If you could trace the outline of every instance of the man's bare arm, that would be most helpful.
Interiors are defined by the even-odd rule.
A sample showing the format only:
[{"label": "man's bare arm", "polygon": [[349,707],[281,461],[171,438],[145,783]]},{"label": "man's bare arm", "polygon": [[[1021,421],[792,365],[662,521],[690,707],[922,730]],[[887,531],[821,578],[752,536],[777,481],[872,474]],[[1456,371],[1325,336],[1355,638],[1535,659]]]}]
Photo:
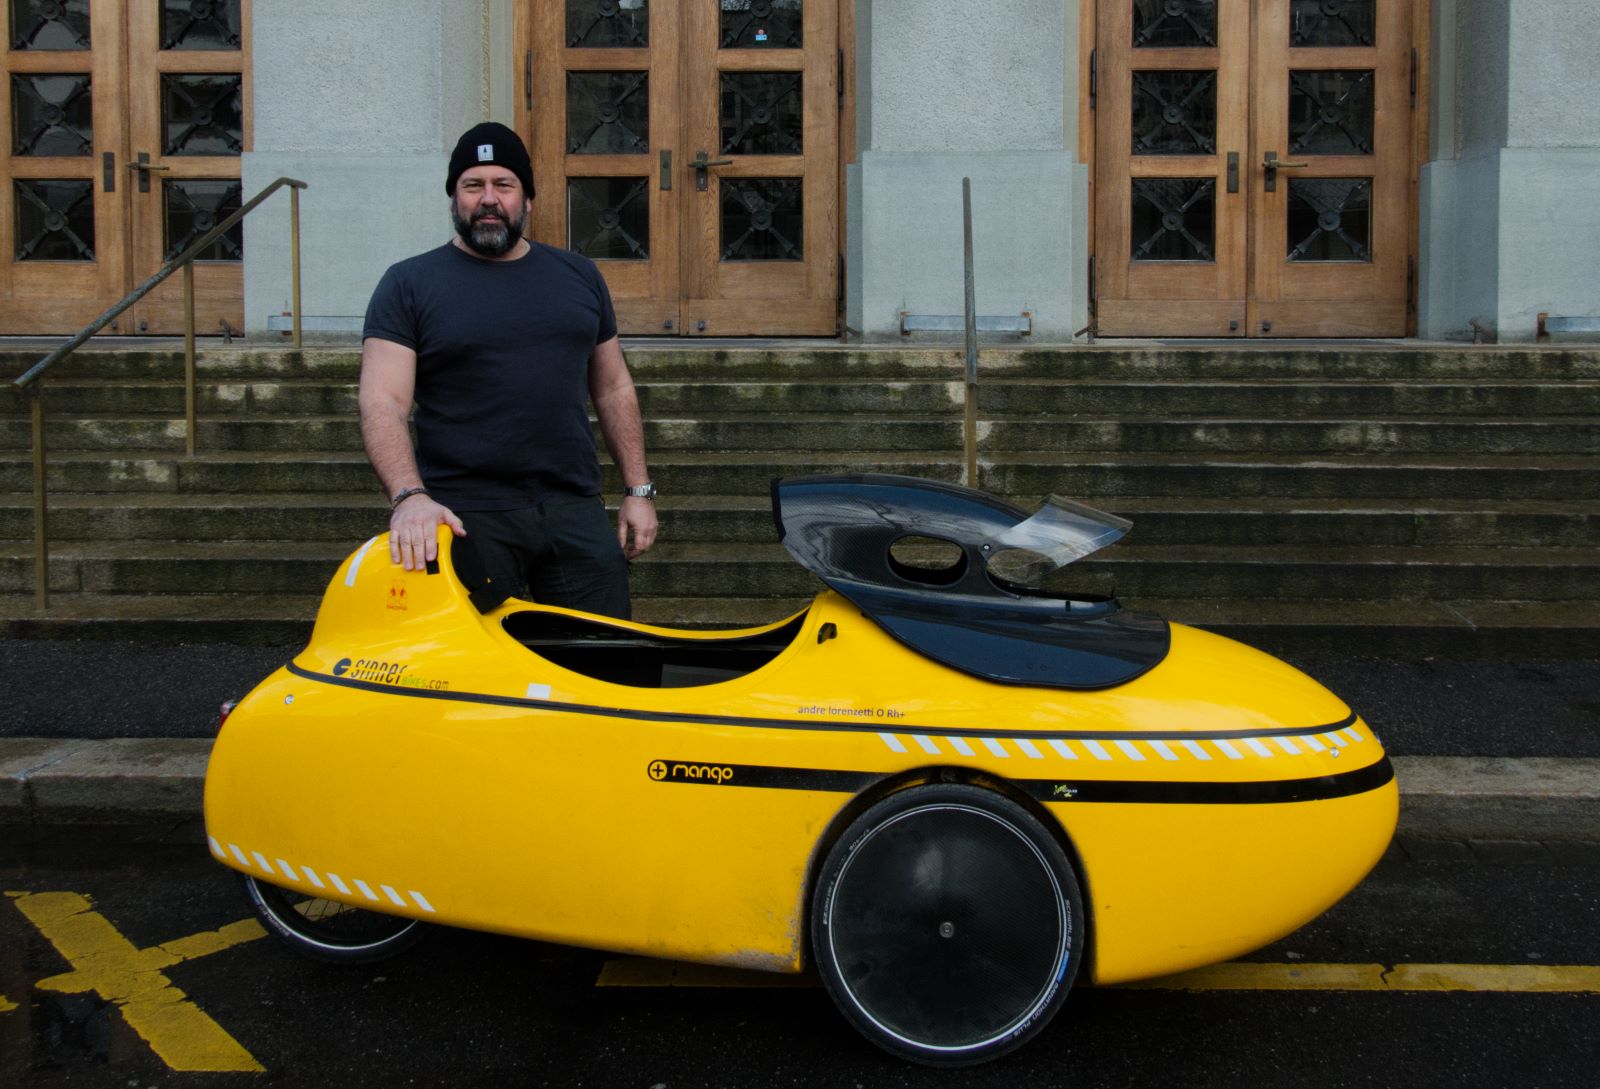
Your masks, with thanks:
[{"label": "man's bare arm", "polygon": [[[407,426],[413,400],[417,358],[413,350],[395,342],[369,336],[363,343],[359,398],[361,430],[366,453],[389,497],[422,485]],[[447,523],[458,537],[466,535],[463,525],[453,512],[420,493],[401,502],[393,511],[390,522],[392,563],[403,564],[406,570],[419,570],[437,557],[437,526]]]},{"label": "man's bare arm", "polygon": [[[607,448],[622,475],[625,486],[638,486],[649,481],[644,444],[642,418],[634,385],[628,370],[617,337],[598,345],[590,359],[589,382],[590,394]],[[657,531],[657,517],[653,501],[644,498],[624,496],[618,509],[618,538],[626,556],[632,558],[645,552],[653,545]]]}]

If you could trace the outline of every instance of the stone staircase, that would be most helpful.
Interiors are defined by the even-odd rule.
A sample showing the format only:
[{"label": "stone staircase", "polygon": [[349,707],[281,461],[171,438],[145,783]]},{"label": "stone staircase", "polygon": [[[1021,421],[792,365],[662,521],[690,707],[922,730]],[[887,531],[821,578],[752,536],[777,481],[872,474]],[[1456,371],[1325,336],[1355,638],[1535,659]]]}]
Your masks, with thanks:
[{"label": "stone staircase", "polygon": [[[1053,491],[1132,517],[1136,527],[1125,541],[1060,573],[1057,588],[1118,593],[1127,603],[1223,631],[1285,653],[1564,657],[1600,653],[1600,351],[1388,345],[1301,347],[1113,347],[985,351],[979,416],[980,486],[1030,507]],[[0,622],[6,636],[293,642],[303,638],[322,589],[342,555],[386,525],[386,510],[361,451],[355,415],[356,352],[239,348],[203,351],[196,457],[183,456],[181,355],[166,350],[81,350],[48,381],[52,608],[43,616],[33,607],[27,411],[20,397],[0,400]],[[957,350],[727,348],[687,345],[629,349],[646,416],[652,474],[661,487],[662,544],[633,567],[636,613],[642,620],[717,625],[771,620],[803,602],[819,585],[776,544],[767,496],[771,477],[794,473],[882,471],[961,481],[961,359]],[[0,353],[0,375],[19,374],[37,353]]]}]

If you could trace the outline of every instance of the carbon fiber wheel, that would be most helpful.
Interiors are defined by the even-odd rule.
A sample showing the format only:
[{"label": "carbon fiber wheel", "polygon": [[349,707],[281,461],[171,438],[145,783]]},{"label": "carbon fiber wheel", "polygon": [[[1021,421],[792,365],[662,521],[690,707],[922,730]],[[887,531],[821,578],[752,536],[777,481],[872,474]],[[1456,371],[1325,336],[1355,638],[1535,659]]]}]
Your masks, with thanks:
[{"label": "carbon fiber wheel", "polygon": [[247,875],[243,877],[249,899],[266,929],[307,957],[328,963],[361,964],[387,959],[411,947],[423,935],[423,924],[416,920],[360,909],[334,901],[309,897],[267,884]]},{"label": "carbon fiber wheel", "polygon": [[883,799],[858,817],[828,854],[813,894],[811,932],[814,957],[825,986],[845,1017],[877,1045],[898,1056],[931,1065],[958,1066],[988,1061],[1021,1045],[1047,1024],[1063,1003],[1077,970],[1083,942],[1081,896],[1069,862],[1057,841],[1024,808],[990,791],[963,785],[934,785],[909,789]]}]

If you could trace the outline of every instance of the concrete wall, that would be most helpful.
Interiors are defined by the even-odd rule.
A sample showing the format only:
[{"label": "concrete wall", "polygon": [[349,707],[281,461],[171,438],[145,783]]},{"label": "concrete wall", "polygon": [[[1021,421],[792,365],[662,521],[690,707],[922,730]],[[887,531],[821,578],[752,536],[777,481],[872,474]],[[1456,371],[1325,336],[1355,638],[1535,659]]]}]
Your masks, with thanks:
[{"label": "concrete wall", "polygon": [[[509,36],[497,32],[508,20],[511,0],[344,0],[336,5],[306,0],[258,0],[253,6],[254,149],[242,157],[244,191],[249,196],[284,174],[310,183],[301,195],[302,295],[308,315],[362,316],[375,281],[391,262],[444,242],[451,234],[443,185],[449,153],[460,133],[490,114],[490,71],[509,69]],[[268,315],[286,310],[290,287],[288,199],[280,193],[245,220],[245,318],[247,334],[264,334]]]},{"label": "concrete wall", "polygon": [[1086,322],[1085,256],[1087,173],[1076,161],[1077,5],[1059,0],[940,0],[857,0],[857,162],[847,169],[847,328],[871,341],[899,340],[899,313],[960,314],[963,308],[961,178],[972,177],[977,308],[980,314],[1012,315],[1033,312],[1037,342],[1064,342]]},{"label": "concrete wall", "polygon": [[1592,105],[1600,99],[1600,29],[1591,0],[1435,0],[1433,161],[1422,167],[1421,335],[1434,338],[1463,337],[1472,318],[1494,328],[1503,343],[1532,340],[1540,311],[1561,315],[1600,315],[1600,114]]}]

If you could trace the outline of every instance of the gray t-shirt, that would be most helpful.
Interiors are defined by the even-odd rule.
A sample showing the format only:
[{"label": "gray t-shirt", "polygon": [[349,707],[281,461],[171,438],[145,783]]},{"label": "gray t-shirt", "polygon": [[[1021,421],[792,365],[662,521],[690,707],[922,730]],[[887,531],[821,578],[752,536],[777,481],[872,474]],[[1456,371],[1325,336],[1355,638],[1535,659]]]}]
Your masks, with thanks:
[{"label": "gray t-shirt", "polygon": [[363,335],[402,344],[418,353],[414,417],[419,471],[430,493],[442,504],[460,510],[500,510],[530,505],[547,493],[599,495],[601,476],[587,407],[589,359],[597,345],[617,335],[616,319],[607,286],[592,260],[534,242],[528,255],[509,263],[479,259],[450,243],[391,266],[375,289],[366,315]]}]

